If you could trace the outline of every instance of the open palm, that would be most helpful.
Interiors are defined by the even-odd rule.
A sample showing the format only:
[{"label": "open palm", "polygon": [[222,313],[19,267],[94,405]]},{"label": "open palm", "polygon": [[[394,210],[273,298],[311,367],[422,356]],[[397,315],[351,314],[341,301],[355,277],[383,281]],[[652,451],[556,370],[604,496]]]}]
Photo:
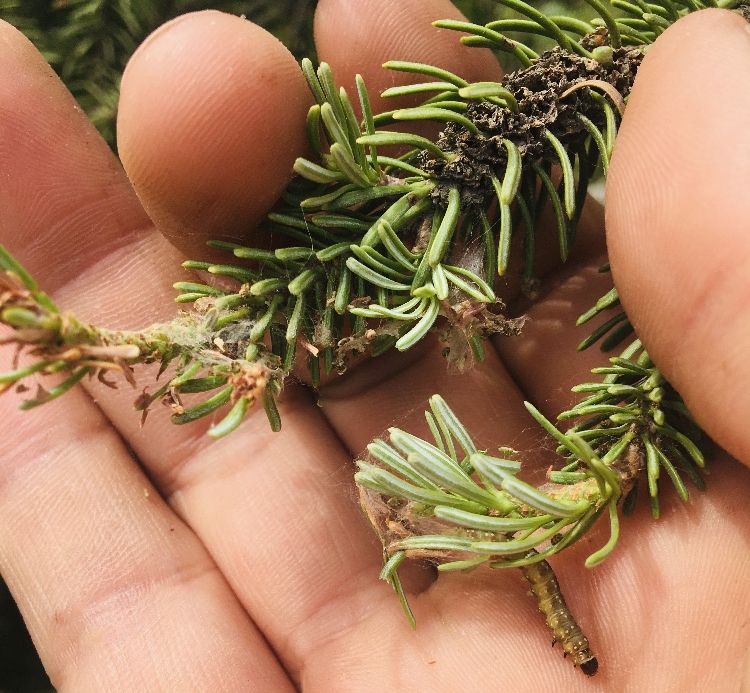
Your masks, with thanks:
[{"label": "open palm", "polygon": [[[0,456],[0,569],[19,604],[54,685],[61,691],[279,691],[371,692],[388,690],[639,691],[736,691],[745,669],[750,617],[750,472],[718,451],[708,481],[709,491],[682,504],[665,486],[660,521],[652,521],[645,503],[626,521],[616,554],[591,572],[582,559],[606,539],[595,530],[554,562],[565,592],[601,663],[596,678],[588,681],[549,646],[549,634],[517,570],[440,576],[422,565],[403,574],[419,629],[411,631],[390,588],[378,578],[382,552],[357,504],[351,459],[390,424],[424,433],[421,411],[431,393],[441,392],[482,446],[513,445],[539,467],[552,458],[521,402],[530,398],[549,417],[572,402],[569,391],[603,356],[576,352],[575,318],[609,287],[596,269],[603,259],[603,218],[593,207],[581,223],[585,246],[561,269],[550,254],[543,297],[527,311],[532,318],[522,338],[498,341],[484,363],[460,377],[448,373],[436,342],[391,358],[373,360],[322,387],[318,402],[304,385],[288,385],[280,405],[284,430],[274,435],[258,410],[230,437],[214,442],[204,435],[207,424],[173,427],[166,412],[154,412],[141,430],[127,385],[114,392],[94,382],[30,413],[17,413],[13,394],[0,399],[3,444]],[[285,185],[295,157],[304,152],[304,118],[310,103],[303,77],[285,49],[262,30],[239,18],[210,12],[186,16],[157,31],[137,52],[125,74],[117,135],[125,172],[34,48],[10,26],[0,28],[0,238],[62,306],[93,323],[129,329],[170,318],[182,259],[205,257],[204,241],[221,236],[247,237]],[[750,458],[746,299],[750,240],[750,172],[750,39],[740,18],[715,10],[690,16],[668,31],[648,55],[632,97],[613,162],[608,225],[615,278],[627,309],[652,354],[712,436],[747,464]],[[385,59],[431,61],[473,80],[498,76],[492,55],[460,48],[454,35],[431,28],[433,19],[458,16],[447,0],[320,0],[316,22],[318,54],[347,86],[360,71],[375,95],[395,78],[378,67]],[[516,290],[510,285],[502,295],[512,306]]]}]

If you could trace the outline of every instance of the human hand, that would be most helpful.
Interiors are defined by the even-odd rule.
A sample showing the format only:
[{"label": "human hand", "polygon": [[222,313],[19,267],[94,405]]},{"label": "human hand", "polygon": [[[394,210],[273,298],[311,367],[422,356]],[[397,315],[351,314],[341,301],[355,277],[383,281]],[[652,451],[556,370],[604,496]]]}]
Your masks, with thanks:
[{"label": "human hand", "polygon": [[[12,394],[1,399],[4,447],[0,461],[0,568],[17,600],[57,690],[362,691],[425,689],[448,691],[504,686],[511,690],[580,691],[583,677],[546,645],[550,635],[516,570],[440,576],[418,567],[405,576],[419,628],[411,632],[389,587],[377,579],[382,554],[354,498],[351,458],[390,424],[418,431],[428,395],[441,391],[480,443],[526,449],[528,462],[547,453],[521,402],[529,397],[550,417],[572,402],[568,389],[602,359],[595,353],[576,354],[575,318],[609,287],[596,271],[602,222],[592,209],[581,230],[593,247],[560,270],[549,259],[545,295],[532,307],[524,338],[502,340],[482,365],[461,376],[449,375],[436,345],[365,365],[322,388],[320,409],[304,387],[289,385],[281,407],[285,430],[273,435],[260,411],[228,438],[211,442],[202,423],[179,428],[155,411],[141,431],[128,388],[113,392],[94,384],[32,412],[18,414]],[[132,328],[172,316],[172,290],[183,256],[162,238],[150,221],[191,257],[203,257],[206,238],[241,233],[259,220],[283,187],[295,156],[301,153],[309,96],[294,61],[276,42],[244,20],[205,12],[174,23],[151,38],[135,56],[124,78],[119,127],[119,151],[140,201],[112,156],[35,51],[8,26],[0,33],[0,167],[0,238],[64,306],[95,323]],[[750,460],[740,416],[724,409],[746,401],[742,360],[710,400],[699,375],[720,373],[732,354],[701,343],[699,331],[674,358],[674,342],[696,305],[708,305],[712,264],[669,267],[675,244],[653,249],[661,273],[640,276],[646,249],[689,225],[704,233],[685,240],[704,264],[721,250],[739,258],[748,202],[734,190],[723,205],[706,205],[691,187],[700,182],[711,201],[747,179],[749,136],[732,128],[750,112],[741,84],[750,60],[741,22],[708,12],[683,21],[654,46],[633,95],[613,163],[609,210],[613,267],[626,307],[653,354],[710,431],[745,462]],[[602,666],[590,685],[606,691],[735,690],[746,654],[750,523],[741,512],[750,477],[742,465],[721,458],[708,479],[709,491],[684,504],[666,490],[658,523],[642,507],[624,523],[619,549],[602,566],[587,572],[582,559],[605,540],[595,530],[554,562],[569,604],[586,631]],[[489,56],[459,47],[454,34],[433,30],[430,20],[456,15],[446,0],[321,1],[316,22],[319,54],[347,87],[358,70],[376,94],[394,78],[377,67],[387,58],[433,61],[472,80],[496,71]],[[641,137],[659,152],[663,115],[670,114],[670,155],[696,145],[693,127],[712,134],[704,168],[672,170],[666,157],[654,158],[646,179]],[[721,109],[689,92],[688,79],[726,87]],[[659,217],[648,179],[671,192],[673,216]],[[728,233],[726,241],[701,249],[706,228]],[[704,62],[707,47],[718,45],[735,60]],[[669,301],[645,302],[641,286]],[[720,325],[744,324],[728,312]],[[727,159],[739,175],[726,181]]]}]

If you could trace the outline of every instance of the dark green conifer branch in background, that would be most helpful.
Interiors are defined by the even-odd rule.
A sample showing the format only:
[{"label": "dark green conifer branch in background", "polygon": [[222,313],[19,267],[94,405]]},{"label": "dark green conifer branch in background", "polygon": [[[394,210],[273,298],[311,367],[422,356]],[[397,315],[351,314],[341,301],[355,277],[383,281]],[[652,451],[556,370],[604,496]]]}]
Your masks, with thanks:
[{"label": "dark green conifer branch in background", "polygon": [[[343,372],[356,355],[409,350],[430,332],[438,331],[449,360],[460,370],[483,358],[483,339],[493,334],[519,335],[525,319],[508,317],[497,291],[507,271],[512,239],[522,239],[522,290],[533,299],[541,283],[536,272],[537,234],[545,207],[553,210],[560,256],[564,262],[576,240],[576,229],[592,176],[607,173],[618,126],[642,58],[648,47],[674,20],[706,6],[738,8],[741,0],[657,0],[651,3],[611,0],[618,16],[601,0],[584,0],[597,15],[587,21],[544,14],[522,0],[496,0],[517,14],[482,24],[445,20],[435,25],[464,33],[460,42],[509,54],[522,66],[499,82],[470,82],[437,66],[391,60],[385,68],[418,75],[416,83],[387,89],[383,97],[414,96],[420,105],[373,114],[364,80],[358,76],[352,92],[336,84],[330,66],[304,59],[301,66],[315,101],[308,114],[307,129],[314,159],[298,158],[294,177],[267,222],[277,247],[265,250],[217,241],[209,245],[226,252],[226,264],[187,261],[184,268],[233,279],[234,290],[192,281],[177,282],[178,303],[192,306],[169,323],[134,333],[112,332],[84,324],[58,309],[5,249],[0,254],[3,281],[0,318],[16,330],[10,340],[37,360],[0,377],[0,388],[9,389],[30,376],[62,374],[63,383],[38,391],[21,405],[27,409],[59,396],[83,378],[95,376],[107,385],[109,372],[120,371],[131,381],[135,364],[158,363],[173,374],[155,393],[137,398],[144,416],[152,402],[163,399],[174,411],[173,422],[186,423],[233,405],[209,433],[218,437],[235,430],[255,401],[262,401],[274,429],[281,427],[275,400],[298,358],[304,355],[315,387],[323,370]],[[512,450],[501,447],[499,457],[477,449],[466,430],[439,395],[431,398],[427,420],[434,439],[430,444],[394,427],[387,441],[373,441],[356,475],[363,506],[383,542],[386,565],[381,576],[395,587],[411,620],[396,568],[406,556],[428,557],[443,571],[521,566],[557,639],[587,675],[595,673],[597,662],[569,613],[570,630],[558,631],[550,612],[565,607],[546,559],[574,543],[605,513],[610,521],[610,539],[586,561],[592,567],[612,553],[619,535],[618,505],[632,509],[639,477],[645,473],[652,514],[659,516],[659,480],[663,471],[684,500],[689,496],[682,475],[702,490],[700,431],[681,399],[635,339],[605,366],[593,370],[602,380],[576,386],[581,401],[558,419],[576,423],[563,434],[529,403],[529,413],[557,442],[565,463],[539,489],[517,478],[521,467]],[[580,343],[609,350],[630,337],[633,327],[619,311]],[[443,128],[436,141],[392,128],[411,122],[439,122]],[[579,319],[579,325],[620,304],[614,287]],[[509,35],[519,31],[543,37],[558,45],[541,53]],[[182,396],[195,394],[199,401],[187,406]]]}]

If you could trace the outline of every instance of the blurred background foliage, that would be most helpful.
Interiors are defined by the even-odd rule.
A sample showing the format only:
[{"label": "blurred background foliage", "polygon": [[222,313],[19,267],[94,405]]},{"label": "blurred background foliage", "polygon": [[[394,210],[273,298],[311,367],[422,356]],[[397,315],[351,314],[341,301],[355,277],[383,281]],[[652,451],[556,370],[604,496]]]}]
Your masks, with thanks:
[{"label": "blurred background foliage", "polygon": [[[211,8],[246,17],[274,34],[300,59],[306,56],[315,57],[312,36],[312,19],[317,0],[226,0],[222,2],[203,0],[0,0],[0,17],[25,33],[61,77],[108,143],[115,149],[115,124],[121,75],[129,58],[140,43],[161,24],[184,13]],[[0,693],[48,693],[53,690],[37,657],[20,615],[5,585],[0,582]],[[453,0],[454,4],[472,21],[480,24],[517,15],[494,0]],[[547,14],[590,18],[593,12],[583,0],[532,1],[532,5]],[[522,37],[526,43],[538,51],[546,48],[541,37]]]}]

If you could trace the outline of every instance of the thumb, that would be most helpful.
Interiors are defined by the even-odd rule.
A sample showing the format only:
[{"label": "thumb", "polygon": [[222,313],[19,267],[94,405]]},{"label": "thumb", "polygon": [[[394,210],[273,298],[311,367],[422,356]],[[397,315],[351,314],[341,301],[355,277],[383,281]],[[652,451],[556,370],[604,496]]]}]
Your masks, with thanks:
[{"label": "thumb", "polygon": [[737,14],[722,10],[709,10],[686,16],[658,38],[642,63],[617,143],[607,193],[607,233],[614,278],[624,307],[653,359],[684,398],[694,416],[711,437],[739,459],[750,465],[750,437],[746,425],[750,417],[750,26]]}]

